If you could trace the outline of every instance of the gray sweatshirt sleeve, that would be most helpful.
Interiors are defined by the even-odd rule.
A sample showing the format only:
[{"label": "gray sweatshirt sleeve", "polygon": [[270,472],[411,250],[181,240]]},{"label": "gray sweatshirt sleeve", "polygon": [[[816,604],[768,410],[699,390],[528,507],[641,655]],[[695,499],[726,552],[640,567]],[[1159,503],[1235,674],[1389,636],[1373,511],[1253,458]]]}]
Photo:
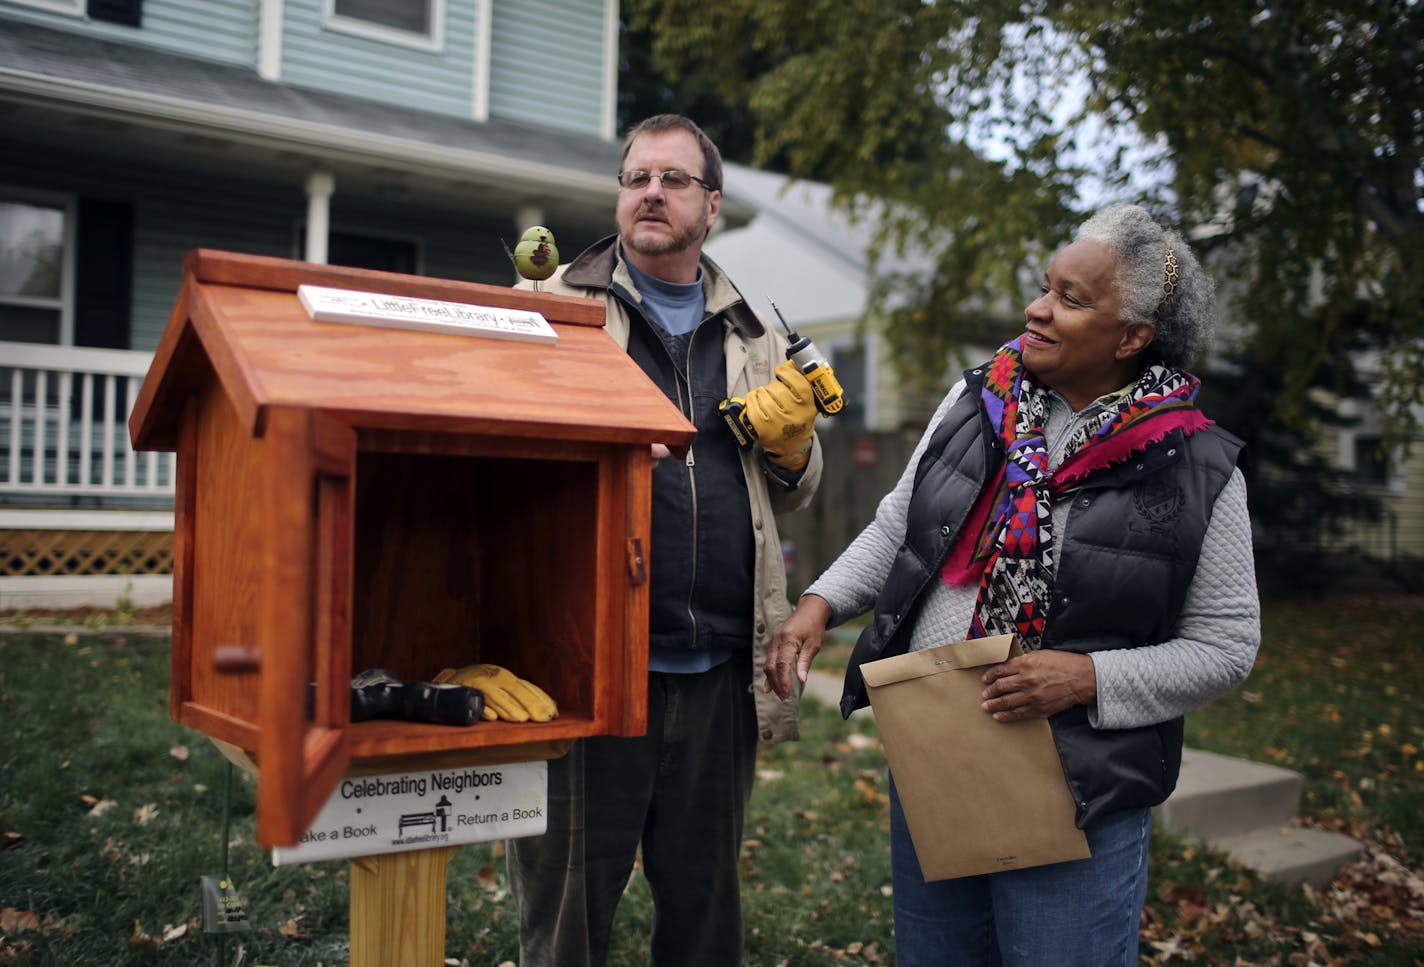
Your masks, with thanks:
[{"label": "gray sweatshirt sleeve", "polygon": [[1198,708],[1246,680],[1260,643],[1259,610],[1244,478],[1237,469],[1215,502],[1192,583],[1188,590],[1173,638],[1159,644],[1092,653],[1097,679],[1098,704],[1089,708],[1089,720],[1095,728],[1128,728],[1163,722]]},{"label": "gray sweatshirt sleeve", "polygon": [[904,539],[908,509],[918,463],[934,431],[966,386],[962,379],[953,386],[934,414],[893,490],[882,499],[871,522],[804,593],[822,597],[832,606],[832,626],[838,625],[866,611],[872,606],[888,575],[895,556]]}]

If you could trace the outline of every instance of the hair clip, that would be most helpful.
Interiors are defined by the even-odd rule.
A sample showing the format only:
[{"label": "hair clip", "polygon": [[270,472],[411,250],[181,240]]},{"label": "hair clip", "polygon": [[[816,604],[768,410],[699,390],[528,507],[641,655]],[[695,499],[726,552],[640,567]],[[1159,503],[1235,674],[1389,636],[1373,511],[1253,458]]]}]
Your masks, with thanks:
[{"label": "hair clip", "polygon": [[1170,246],[1166,246],[1164,270],[1163,295],[1158,305],[1154,311],[1154,315],[1160,313],[1174,292],[1179,280],[1179,267],[1177,259]]}]

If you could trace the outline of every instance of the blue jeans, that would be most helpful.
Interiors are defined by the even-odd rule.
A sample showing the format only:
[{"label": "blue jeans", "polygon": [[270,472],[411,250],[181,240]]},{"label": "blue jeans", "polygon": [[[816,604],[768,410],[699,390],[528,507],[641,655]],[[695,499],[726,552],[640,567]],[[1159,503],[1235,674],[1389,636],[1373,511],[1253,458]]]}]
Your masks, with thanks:
[{"label": "blue jeans", "polygon": [[1137,966],[1139,921],[1146,894],[1151,813],[1149,808],[1123,810],[1109,814],[1084,829],[1093,856],[1089,859],[928,883],[924,881],[892,778],[890,785],[890,823],[895,941],[898,967],[1062,967]]}]

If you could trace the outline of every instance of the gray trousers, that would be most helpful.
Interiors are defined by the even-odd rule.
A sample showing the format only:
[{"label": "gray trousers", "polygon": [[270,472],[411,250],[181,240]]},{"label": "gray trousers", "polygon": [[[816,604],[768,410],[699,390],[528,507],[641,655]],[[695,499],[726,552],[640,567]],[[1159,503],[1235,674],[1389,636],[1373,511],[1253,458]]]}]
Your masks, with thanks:
[{"label": "gray trousers", "polygon": [[567,756],[550,761],[547,834],[508,841],[507,863],[511,887],[519,911],[521,967],[602,967],[606,962],[615,911],[631,874],[639,845],[654,907],[650,962],[657,967],[732,967],[741,961],[742,933],[738,863],[745,814],[754,776],[757,730],[749,660],[741,654],[701,674],[649,674],[649,726],[646,736],[630,738],[601,737],[576,741]]}]

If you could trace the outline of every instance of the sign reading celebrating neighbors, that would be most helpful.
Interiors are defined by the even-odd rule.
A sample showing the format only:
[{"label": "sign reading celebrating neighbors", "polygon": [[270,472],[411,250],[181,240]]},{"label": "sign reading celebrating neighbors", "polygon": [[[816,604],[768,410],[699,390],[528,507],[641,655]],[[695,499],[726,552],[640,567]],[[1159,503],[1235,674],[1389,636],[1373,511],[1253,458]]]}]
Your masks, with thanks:
[{"label": "sign reading celebrating neighbors", "polygon": [[319,321],[348,323],[551,344],[557,341],[558,335],[542,314],[538,312],[331,288],[302,283],[298,288],[298,297],[312,319]]},{"label": "sign reading celebrating neighbors", "polygon": [[486,766],[343,778],[296,846],[273,848],[271,857],[275,865],[365,856],[544,834],[547,820],[547,762],[539,761]]}]

